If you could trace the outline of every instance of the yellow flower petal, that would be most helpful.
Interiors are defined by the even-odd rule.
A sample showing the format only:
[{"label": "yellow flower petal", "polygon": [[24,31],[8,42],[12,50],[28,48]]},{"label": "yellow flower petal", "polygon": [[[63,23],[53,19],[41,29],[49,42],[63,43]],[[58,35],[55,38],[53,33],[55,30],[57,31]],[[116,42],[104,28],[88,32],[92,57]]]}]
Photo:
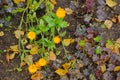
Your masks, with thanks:
[{"label": "yellow flower petal", "polygon": [[54,39],[54,43],[59,44],[60,42],[60,37],[59,36],[55,36]]},{"label": "yellow flower petal", "polygon": [[58,8],[56,12],[56,16],[59,18],[64,18],[66,15],[66,11],[62,8]]},{"label": "yellow flower petal", "polygon": [[33,64],[28,67],[28,71],[31,73],[35,73],[37,70],[38,69],[35,64]]},{"label": "yellow flower petal", "polygon": [[32,31],[30,31],[29,33],[28,31],[27,37],[32,40],[36,38],[36,33]]},{"label": "yellow flower petal", "polygon": [[47,61],[43,58],[39,59],[39,64],[40,66],[44,66],[47,65]]}]

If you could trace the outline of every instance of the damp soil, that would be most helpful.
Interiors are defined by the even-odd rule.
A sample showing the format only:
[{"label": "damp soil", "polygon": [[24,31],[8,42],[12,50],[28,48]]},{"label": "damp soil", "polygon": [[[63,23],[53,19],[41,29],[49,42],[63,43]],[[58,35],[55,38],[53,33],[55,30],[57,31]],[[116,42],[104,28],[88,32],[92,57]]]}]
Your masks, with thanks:
[{"label": "damp soil", "polygon": [[[16,55],[15,59],[11,60],[9,63],[7,62],[5,56],[6,58],[6,52],[2,52],[4,53],[0,53],[0,80],[30,80],[30,73],[29,75],[26,65],[21,72],[18,72],[15,68],[19,67],[20,61],[19,55]],[[69,26],[65,29],[62,31],[66,30],[67,34],[66,34],[65,38],[75,38],[75,35],[74,35],[77,25],[80,23],[84,24],[81,12],[83,10],[78,9],[76,10],[81,10],[77,12],[79,13],[74,13],[71,15],[67,15],[65,18],[65,19],[69,24]],[[5,35],[1,37],[0,35],[0,50],[5,50],[9,48],[10,46],[18,43],[17,39],[15,38],[13,33],[15,29],[6,27],[4,28],[0,28],[0,31],[4,31],[4,33]],[[109,38],[115,40],[120,37],[120,25],[114,23],[112,29],[108,30],[107,29],[103,30],[102,30],[104,34],[104,36],[106,39]],[[55,10],[59,7],[65,8],[69,7],[70,1],[72,0],[57,0],[57,6],[56,4]],[[73,54],[77,51],[75,47],[76,47],[76,43],[71,44],[68,48],[67,46],[66,48],[69,52],[71,52],[69,53],[75,55]],[[17,26],[15,25],[19,24],[19,20],[20,14],[19,16],[13,17],[12,16],[12,20],[13,26]],[[116,8],[119,9],[119,10],[116,10],[117,14],[120,14],[119,12],[120,10],[120,8]],[[108,11],[109,15],[109,17],[112,17],[113,16],[112,12],[111,15]],[[81,2],[79,3],[83,3],[84,0],[77,0]],[[54,77],[53,79],[55,79]],[[58,79],[57,77],[56,79]]]}]

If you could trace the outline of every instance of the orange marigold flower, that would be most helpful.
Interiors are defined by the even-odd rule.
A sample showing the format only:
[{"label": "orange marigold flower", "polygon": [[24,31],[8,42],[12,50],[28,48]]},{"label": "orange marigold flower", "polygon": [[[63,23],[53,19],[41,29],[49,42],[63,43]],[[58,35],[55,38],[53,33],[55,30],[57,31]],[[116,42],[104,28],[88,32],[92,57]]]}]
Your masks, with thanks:
[{"label": "orange marigold flower", "polygon": [[59,36],[55,36],[54,39],[54,43],[59,44],[60,42],[60,37]]},{"label": "orange marigold flower", "polygon": [[56,12],[56,16],[59,18],[64,18],[66,15],[66,11],[62,8],[59,7]]},{"label": "orange marigold flower", "polygon": [[47,65],[47,61],[43,58],[40,58],[42,59],[38,59],[40,60],[38,61],[40,66],[43,66]]},{"label": "orange marigold flower", "polygon": [[36,33],[32,31],[30,31],[29,33],[28,31],[27,37],[32,40],[36,38]]},{"label": "orange marigold flower", "polygon": [[37,70],[38,69],[36,65],[34,64],[33,64],[28,67],[28,71],[31,73],[35,73]]}]

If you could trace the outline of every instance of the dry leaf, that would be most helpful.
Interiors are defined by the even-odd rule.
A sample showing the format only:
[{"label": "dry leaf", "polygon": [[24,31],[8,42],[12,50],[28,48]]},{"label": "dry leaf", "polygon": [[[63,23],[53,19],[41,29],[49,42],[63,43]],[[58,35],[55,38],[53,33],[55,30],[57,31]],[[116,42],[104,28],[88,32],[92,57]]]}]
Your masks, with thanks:
[{"label": "dry leaf", "polygon": [[102,73],[104,73],[106,70],[106,65],[104,64],[100,66],[101,68]]},{"label": "dry leaf", "polygon": [[5,57],[6,57],[7,62],[11,61],[10,60],[9,56],[10,58],[9,53],[7,53]]},{"label": "dry leaf", "polygon": [[120,39],[119,37],[116,41],[116,43],[120,44]]},{"label": "dry leaf", "polygon": [[65,70],[68,70],[70,67],[70,63],[65,63],[62,65]]},{"label": "dry leaf", "polygon": [[24,32],[20,30],[17,30],[13,33],[15,33],[15,36],[18,40],[19,37],[24,35]]},{"label": "dry leaf", "polygon": [[34,80],[39,80],[43,79],[43,75],[41,71],[39,71],[34,74],[32,74],[31,79]]},{"label": "dry leaf", "polygon": [[63,42],[65,46],[68,46],[76,40],[74,39],[64,39]]},{"label": "dry leaf", "polygon": [[113,21],[115,24],[117,22],[117,18],[114,17],[110,20]]},{"label": "dry leaf", "polygon": [[115,73],[117,71],[120,71],[120,66],[116,66],[114,69]]},{"label": "dry leaf", "polygon": [[25,57],[24,60],[24,61],[29,65],[33,64],[33,56],[31,55],[29,55]]},{"label": "dry leaf", "polygon": [[4,36],[4,32],[2,31],[0,31],[0,36]]},{"label": "dry leaf", "polygon": [[50,0],[53,5],[56,5],[57,4],[56,0]]},{"label": "dry leaf", "polygon": [[113,23],[111,20],[105,20],[104,25],[105,23],[105,26],[109,29],[112,27]]},{"label": "dry leaf", "polygon": [[120,14],[118,17],[118,23],[120,23]]},{"label": "dry leaf", "polygon": [[106,4],[110,7],[113,7],[117,5],[118,4],[114,1],[116,0],[106,0]]},{"label": "dry leaf", "polygon": [[30,44],[26,45],[27,50],[28,49],[30,49],[34,46]]},{"label": "dry leaf", "polygon": [[65,8],[66,13],[69,15],[71,15],[73,12],[73,10],[69,8]]},{"label": "dry leaf", "polygon": [[15,53],[9,54],[9,59],[14,59],[15,58],[15,54],[17,53],[13,52]]},{"label": "dry leaf", "polygon": [[14,52],[19,52],[18,47],[18,45],[12,45],[14,46],[10,46],[10,49]]},{"label": "dry leaf", "polygon": [[66,75],[68,71],[60,68],[59,68],[54,72],[61,76]]},{"label": "dry leaf", "polygon": [[55,61],[56,60],[56,56],[54,52],[52,51],[50,51],[49,55],[49,59]]}]

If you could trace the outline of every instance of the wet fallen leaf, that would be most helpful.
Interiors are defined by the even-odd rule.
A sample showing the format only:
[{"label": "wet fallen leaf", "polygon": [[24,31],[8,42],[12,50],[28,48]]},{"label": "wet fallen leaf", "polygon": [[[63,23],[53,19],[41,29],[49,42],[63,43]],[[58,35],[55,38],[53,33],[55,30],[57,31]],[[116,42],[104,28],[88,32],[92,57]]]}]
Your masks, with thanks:
[{"label": "wet fallen leaf", "polygon": [[24,32],[20,30],[17,30],[13,33],[15,33],[15,36],[18,40],[19,37],[24,35]]},{"label": "wet fallen leaf", "polygon": [[39,71],[34,74],[32,74],[31,79],[34,80],[39,80],[43,79],[43,75],[41,71]]},{"label": "wet fallen leaf", "polygon": [[19,52],[18,45],[12,45],[14,46],[10,46],[10,50],[12,50],[14,52]]},{"label": "wet fallen leaf", "polygon": [[109,29],[112,27],[113,23],[111,20],[105,20],[104,25],[105,23],[105,26]]},{"label": "wet fallen leaf", "polygon": [[65,8],[66,13],[69,15],[71,15],[73,12],[73,10],[69,8]]},{"label": "wet fallen leaf", "polygon": [[104,73],[106,70],[106,65],[104,64],[100,66],[101,68],[102,73]]},{"label": "wet fallen leaf", "polygon": [[63,42],[64,45],[67,46],[68,46],[76,40],[74,39],[64,39]]},{"label": "wet fallen leaf", "polygon": [[53,5],[56,5],[57,4],[56,0],[50,0]]},{"label": "wet fallen leaf", "polygon": [[0,31],[0,36],[4,36],[4,32],[2,31]]},{"label": "wet fallen leaf", "polygon": [[63,65],[62,63],[62,67],[66,70],[68,70],[70,67],[70,63],[64,63]]},{"label": "wet fallen leaf", "polygon": [[120,71],[120,66],[116,66],[114,69],[115,73],[117,71]]},{"label": "wet fallen leaf", "polygon": [[66,75],[66,73],[69,71],[59,68],[54,72],[61,76]]},{"label": "wet fallen leaf", "polygon": [[55,61],[56,60],[56,56],[54,52],[52,51],[50,51],[49,55],[49,59]]},{"label": "wet fallen leaf", "polygon": [[117,5],[118,4],[114,1],[116,0],[106,0],[106,4],[110,7],[113,7]]}]

